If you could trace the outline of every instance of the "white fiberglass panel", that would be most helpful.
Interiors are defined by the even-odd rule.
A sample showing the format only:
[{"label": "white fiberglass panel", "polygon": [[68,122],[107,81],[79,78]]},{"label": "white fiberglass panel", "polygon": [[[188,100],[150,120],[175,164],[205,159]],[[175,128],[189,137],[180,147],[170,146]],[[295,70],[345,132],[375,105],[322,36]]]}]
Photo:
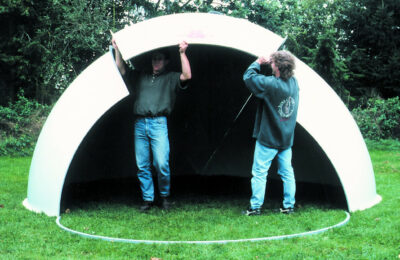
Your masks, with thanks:
[{"label": "white fiberglass panel", "polygon": [[59,215],[59,211],[62,189],[65,177],[72,159],[75,153],[83,139],[98,119],[112,106],[129,94],[122,78],[115,64],[113,57],[111,53],[107,53],[93,63],[82,73],[78,76],[58,100],[47,119],[37,142],[31,164],[28,187],[28,205],[37,211],[42,211],[49,215],[54,216]]}]

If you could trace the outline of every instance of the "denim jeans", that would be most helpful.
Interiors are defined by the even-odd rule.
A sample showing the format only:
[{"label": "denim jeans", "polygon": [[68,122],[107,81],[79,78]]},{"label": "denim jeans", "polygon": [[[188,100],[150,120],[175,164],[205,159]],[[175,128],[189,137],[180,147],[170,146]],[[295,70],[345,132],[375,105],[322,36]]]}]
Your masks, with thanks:
[{"label": "denim jeans", "polygon": [[283,150],[279,150],[267,147],[261,144],[257,140],[254,154],[254,158],[252,170],[252,174],[253,176],[251,180],[252,194],[250,201],[250,205],[252,209],[258,209],[263,205],[266,189],[266,182],[269,169],[274,158],[277,157],[278,163],[278,172],[283,182],[283,208],[293,208],[295,203],[295,198],[296,186],[293,168],[291,164],[292,154],[291,148]]},{"label": "denim jeans", "polygon": [[152,166],[153,166],[157,174],[160,197],[168,197],[170,193],[170,179],[169,156],[170,149],[168,135],[167,118],[163,116],[161,117],[141,117],[136,119],[135,124],[135,154],[138,171],[137,173],[140,184],[142,195],[144,201],[154,201],[154,187],[152,175]]}]

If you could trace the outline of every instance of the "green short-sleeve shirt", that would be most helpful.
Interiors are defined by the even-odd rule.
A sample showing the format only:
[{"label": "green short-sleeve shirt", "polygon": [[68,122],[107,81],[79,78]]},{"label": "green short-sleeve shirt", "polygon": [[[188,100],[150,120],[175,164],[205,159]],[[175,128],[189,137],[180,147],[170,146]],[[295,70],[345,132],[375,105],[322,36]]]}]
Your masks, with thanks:
[{"label": "green short-sleeve shirt", "polygon": [[130,70],[127,75],[134,97],[134,102],[133,111],[135,115],[142,116],[168,116],[173,109],[175,102],[177,92],[181,89],[180,74],[182,73],[174,72],[164,72],[158,75],[154,75],[142,72],[138,72],[134,70]]}]

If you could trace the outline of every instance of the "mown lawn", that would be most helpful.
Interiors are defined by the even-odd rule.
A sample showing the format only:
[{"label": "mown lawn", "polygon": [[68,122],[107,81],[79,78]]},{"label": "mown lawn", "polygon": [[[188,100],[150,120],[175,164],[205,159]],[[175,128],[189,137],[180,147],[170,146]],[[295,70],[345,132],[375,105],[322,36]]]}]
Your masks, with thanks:
[{"label": "mown lawn", "polygon": [[[369,209],[352,213],[349,223],[339,228],[315,235],[283,240],[205,245],[191,244],[135,244],[111,242],[86,238],[63,231],[55,224],[55,218],[29,212],[21,205],[26,196],[30,158],[12,158],[0,157],[0,259],[149,259],[153,257],[165,259],[347,259],[400,259],[400,146],[398,142],[390,141],[377,143],[368,142],[374,167],[378,193],[382,196],[383,202]],[[231,200],[223,200],[210,198],[195,202],[197,198],[190,197],[177,201],[172,210],[167,213],[156,208],[147,214],[140,213],[137,208],[125,203],[103,201],[99,202],[86,202],[62,215],[61,223],[66,226],[90,234],[139,239],[164,240],[217,240],[262,237],[308,231],[336,224],[346,218],[343,211],[319,204],[306,204],[294,215],[284,216],[270,212],[260,217],[251,218],[240,215],[240,211],[247,205],[248,198],[235,198]]]}]

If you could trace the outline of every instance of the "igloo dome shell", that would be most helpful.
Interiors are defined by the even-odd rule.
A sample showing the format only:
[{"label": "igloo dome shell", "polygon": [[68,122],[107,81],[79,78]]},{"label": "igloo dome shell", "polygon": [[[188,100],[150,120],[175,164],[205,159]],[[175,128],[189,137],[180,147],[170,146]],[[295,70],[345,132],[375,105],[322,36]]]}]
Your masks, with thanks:
[{"label": "igloo dome shell", "polygon": [[[248,100],[250,94],[243,84],[242,77],[244,70],[258,55],[268,55],[282,44],[283,38],[266,29],[245,20],[218,14],[186,13],[157,17],[130,26],[118,32],[114,36],[124,59],[129,60],[136,66],[144,66],[150,51],[160,48],[166,48],[172,53],[177,52],[177,44],[184,39],[189,43],[188,56],[191,63],[193,77],[190,83],[190,90],[181,96],[170,122],[172,143],[175,150],[171,150],[175,173],[183,174],[249,176],[254,144],[251,133],[254,120],[255,100]],[[53,216],[59,216],[63,190],[67,183],[109,177],[77,162],[86,161],[100,152],[96,147],[99,137],[112,143],[115,149],[103,152],[115,155],[113,163],[120,167],[114,167],[113,176],[133,174],[135,170],[132,164],[132,148],[129,141],[130,128],[125,126],[124,131],[116,130],[132,121],[129,111],[129,92],[116,66],[112,52],[108,52],[94,62],[75,79],[56,103],[44,125],[36,145],[29,174],[28,195],[24,203],[27,208]],[[338,96],[319,75],[297,58],[295,75],[299,82],[300,100],[293,152],[293,162],[297,182],[329,184],[338,188],[344,195],[348,211],[362,210],[377,204],[381,199],[376,190],[374,174],[369,154],[361,134],[352,116]],[[113,131],[113,141],[108,133],[97,134],[104,126]],[[178,58],[171,57],[171,67],[179,69]],[[217,150],[212,162],[208,163],[210,155]],[[91,166],[104,163],[101,159],[95,161]],[[240,117],[234,120],[240,111]],[[125,168],[120,165],[130,165]]]}]

